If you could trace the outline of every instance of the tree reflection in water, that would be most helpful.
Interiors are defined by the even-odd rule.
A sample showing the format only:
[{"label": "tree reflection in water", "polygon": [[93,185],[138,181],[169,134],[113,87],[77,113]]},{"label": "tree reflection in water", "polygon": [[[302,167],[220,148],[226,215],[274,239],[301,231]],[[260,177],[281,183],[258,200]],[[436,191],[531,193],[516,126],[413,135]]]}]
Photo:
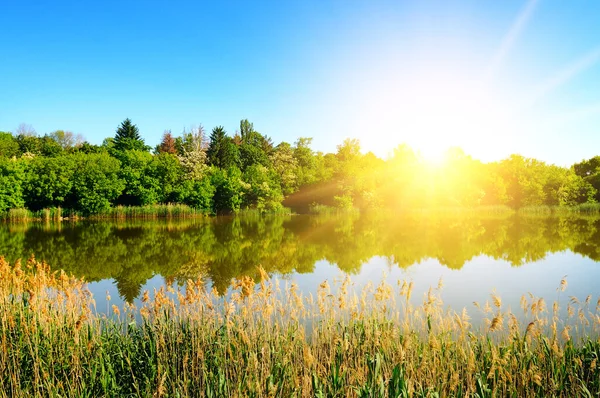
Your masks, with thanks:
[{"label": "tree reflection in water", "polygon": [[407,214],[392,216],[388,214],[351,214],[347,215],[304,216],[219,217],[210,219],[157,221],[91,222],[48,224],[0,225],[0,253],[12,261],[34,255],[52,266],[90,281],[114,279],[121,295],[127,301],[135,300],[146,281],[156,275],[161,275],[169,281],[181,283],[190,278],[206,277],[221,294],[226,291],[232,279],[248,275],[258,280],[257,266],[262,266],[267,272],[281,274],[314,272],[316,261],[325,260],[350,274],[359,272],[362,265],[375,256],[387,257],[389,263],[404,268],[428,259],[437,259],[442,265],[459,270],[467,261],[481,255],[504,260],[515,266],[544,259],[548,254],[568,250],[600,262],[600,219],[571,216],[566,217],[506,216]]}]

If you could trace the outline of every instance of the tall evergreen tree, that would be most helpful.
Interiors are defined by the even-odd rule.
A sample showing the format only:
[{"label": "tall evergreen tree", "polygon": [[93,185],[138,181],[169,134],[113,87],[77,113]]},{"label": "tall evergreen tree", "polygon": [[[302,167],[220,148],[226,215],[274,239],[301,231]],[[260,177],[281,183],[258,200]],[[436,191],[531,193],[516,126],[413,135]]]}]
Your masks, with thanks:
[{"label": "tall evergreen tree", "polygon": [[207,152],[208,158],[209,163],[216,166],[220,168],[224,166],[220,163],[220,155],[222,151],[224,145],[227,138],[226,132],[223,126],[216,126],[212,131],[210,136],[210,140]]},{"label": "tall evergreen tree", "polygon": [[145,145],[144,141],[139,134],[139,130],[137,126],[133,124],[129,118],[126,118],[121,124],[116,131],[114,142],[114,149],[118,151],[131,150],[140,150],[145,151],[149,150],[149,147]]},{"label": "tall evergreen tree", "polygon": [[227,136],[226,132],[222,126],[217,126],[212,131],[207,152],[209,164],[213,165],[222,169],[227,169],[231,167],[239,167],[239,152],[237,147],[231,138]]}]

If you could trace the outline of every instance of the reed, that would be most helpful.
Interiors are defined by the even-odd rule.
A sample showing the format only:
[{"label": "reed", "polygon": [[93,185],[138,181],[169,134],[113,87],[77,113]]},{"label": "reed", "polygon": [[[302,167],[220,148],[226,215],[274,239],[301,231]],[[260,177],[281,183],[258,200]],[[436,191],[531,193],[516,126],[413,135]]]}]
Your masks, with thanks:
[{"label": "reed", "polygon": [[118,206],[110,208],[104,211],[89,217],[91,219],[131,219],[136,218],[145,219],[168,218],[178,218],[201,217],[207,215],[206,211],[193,208],[186,205],[178,204],[155,204],[157,205],[137,206]]},{"label": "reed", "polygon": [[[521,318],[503,306],[502,299],[493,293],[490,303],[481,307],[486,319],[480,327],[473,326],[466,310],[455,312],[445,307],[440,296],[441,285],[425,294],[421,305],[411,305],[413,284],[403,280],[392,286],[385,282],[356,291],[349,278],[331,284],[322,282],[315,297],[304,297],[294,283],[281,285],[263,272],[258,284],[248,276],[232,282],[231,293],[224,297],[207,288],[201,279],[188,281],[182,289],[167,288],[144,293],[139,308],[110,306],[107,315],[96,314],[94,299],[82,281],[60,273],[51,273],[46,265],[33,260],[12,265],[0,258],[0,396],[210,396],[297,397],[520,396],[597,396],[600,392],[600,301],[569,299],[564,317],[558,300],[550,310],[542,298],[523,296]],[[566,279],[559,284],[559,301],[567,286]]]}]

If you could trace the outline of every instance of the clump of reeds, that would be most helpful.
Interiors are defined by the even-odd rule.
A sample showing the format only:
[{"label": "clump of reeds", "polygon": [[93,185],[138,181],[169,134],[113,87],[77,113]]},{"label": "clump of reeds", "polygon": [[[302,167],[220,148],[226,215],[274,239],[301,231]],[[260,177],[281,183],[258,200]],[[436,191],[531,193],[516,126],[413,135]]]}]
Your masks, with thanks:
[{"label": "clump of reeds", "polygon": [[208,212],[181,204],[154,204],[156,205],[138,206],[116,206],[89,217],[93,219],[132,219],[136,218],[145,219],[168,218],[185,218],[202,216],[206,216]]},{"label": "clump of reeds", "polygon": [[169,218],[183,218],[202,217],[207,215],[206,211],[181,204],[154,204],[156,205],[136,206],[115,206],[88,217],[90,219],[146,219]]},{"label": "clump of reeds", "polygon": [[15,209],[9,209],[5,214],[3,218],[8,221],[11,222],[26,222],[31,219],[33,218],[33,217],[32,213],[28,210],[23,208],[17,208]]},{"label": "clump of reeds", "polygon": [[546,206],[548,205],[530,206],[523,207],[518,210],[519,215],[534,216],[543,216],[543,217],[552,215],[567,216],[575,215],[578,216],[596,216],[600,214],[600,203],[585,203],[572,206]]},{"label": "clump of reeds", "polygon": [[[600,340],[600,301],[594,302],[591,296],[584,299],[570,298],[564,317],[557,301],[550,309],[542,298],[523,296],[523,314],[518,316],[503,306],[502,299],[493,293],[490,302],[481,306],[486,321],[479,327],[472,326],[467,310],[456,312],[445,307],[440,296],[441,284],[424,295],[421,306],[412,305],[413,282],[399,281],[396,286],[384,282],[356,291],[350,279],[321,283],[316,296],[304,297],[295,283],[281,285],[263,272],[259,284],[247,276],[232,282],[231,293],[221,298],[200,280],[189,280],[183,289],[166,288],[143,293],[140,308],[113,306],[106,316],[94,313],[95,302],[81,281],[49,271],[48,267],[33,260],[12,266],[0,258],[0,394],[6,396],[230,396],[280,397],[489,396],[597,396],[600,392]],[[566,280],[559,285],[559,300],[567,286]]]}]

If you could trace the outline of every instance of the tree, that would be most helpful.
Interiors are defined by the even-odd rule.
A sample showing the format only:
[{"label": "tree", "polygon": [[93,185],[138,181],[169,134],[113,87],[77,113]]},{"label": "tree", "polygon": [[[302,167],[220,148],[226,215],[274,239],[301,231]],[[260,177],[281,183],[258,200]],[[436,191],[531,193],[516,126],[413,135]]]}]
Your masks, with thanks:
[{"label": "tree", "polygon": [[133,124],[129,118],[126,118],[121,124],[116,131],[114,139],[114,149],[118,151],[133,150],[147,151],[151,148],[145,145],[144,141],[139,134],[139,130],[137,126]]},{"label": "tree", "polygon": [[97,145],[91,144],[89,142],[85,141],[82,144],[77,147],[72,150],[71,152],[79,152],[87,154],[96,153],[106,152],[107,150],[105,147]]},{"label": "tree", "polygon": [[64,148],[56,141],[52,137],[48,135],[44,135],[43,137],[39,138],[40,145],[39,147],[40,155],[47,157],[54,157],[62,155],[64,152]]},{"label": "tree", "polygon": [[19,155],[19,144],[15,138],[11,133],[7,132],[0,132],[0,156],[9,158],[14,157]]},{"label": "tree", "polygon": [[253,207],[261,211],[270,211],[282,208],[281,202],[283,199],[281,188],[277,180],[277,175],[273,170],[259,164],[254,164],[246,169],[243,174],[243,180],[245,184],[244,189],[245,193],[244,198],[244,203],[246,206]]},{"label": "tree", "polygon": [[252,136],[255,131],[254,130],[253,124],[248,121],[247,119],[244,119],[240,121],[240,130],[241,140],[244,142],[249,142],[252,140]]},{"label": "tree", "polygon": [[181,187],[183,183],[183,176],[184,172],[178,158],[174,155],[164,152],[153,157],[150,167],[151,172],[158,181],[159,187],[159,191],[158,201],[162,203],[183,202],[184,195]]},{"label": "tree", "polygon": [[311,184],[317,181],[316,170],[317,166],[315,154],[314,153],[310,146],[312,142],[312,138],[301,137],[294,143],[293,152],[293,156],[297,165],[297,169],[295,173],[297,181],[297,185],[301,187],[305,185]]},{"label": "tree", "polygon": [[215,188],[212,184],[211,178],[208,174],[197,180],[184,180],[179,187],[181,202],[189,206],[203,211],[209,213],[213,211],[213,197],[215,193]]},{"label": "tree", "polygon": [[234,167],[227,170],[212,169],[211,176],[211,183],[215,188],[215,192],[213,196],[213,212],[216,214],[236,212],[241,208],[243,194],[242,189],[243,182],[241,178],[242,176],[240,170]]},{"label": "tree", "polygon": [[506,192],[509,205],[515,208],[519,208],[523,206],[537,206],[545,203],[546,197],[544,190],[544,186],[547,180],[547,175],[543,172],[546,165],[542,162],[535,159],[525,158],[520,155],[512,155],[507,159],[502,160],[499,165],[499,172],[506,185]]},{"label": "tree", "polygon": [[223,169],[227,169],[231,167],[238,167],[240,162],[239,157],[239,150],[231,138],[227,136],[226,132],[222,126],[218,126],[213,129],[210,138],[209,145],[207,150],[208,162],[210,164]]},{"label": "tree", "polygon": [[163,134],[161,142],[157,149],[157,152],[160,153],[177,154],[176,142],[173,136],[172,135],[170,130],[166,130]]},{"label": "tree", "polygon": [[16,135],[21,135],[30,137],[37,136],[37,132],[36,131],[31,124],[21,123],[17,128],[15,132]]},{"label": "tree", "polygon": [[185,178],[195,180],[201,180],[203,177],[208,167],[206,150],[207,148],[206,140],[203,127],[201,125],[195,129],[194,127],[190,133],[184,132],[180,145],[180,154],[179,159],[184,170]]},{"label": "tree", "polygon": [[22,160],[16,160],[0,157],[0,213],[5,212],[12,208],[22,208],[25,204],[23,197],[23,185],[25,180],[24,161]]},{"label": "tree", "polygon": [[27,175],[23,190],[26,206],[30,209],[35,210],[63,206],[65,201],[71,190],[74,171],[75,171],[73,162],[71,156],[49,157],[40,156],[34,158],[28,162]]},{"label": "tree", "polygon": [[226,132],[223,126],[216,126],[212,131],[210,137],[209,145],[207,151],[208,160],[210,164],[221,168],[223,167],[221,163],[221,153],[225,144],[227,137]]},{"label": "tree", "polygon": [[136,150],[128,150],[121,153],[119,158],[121,165],[119,172],[119,178],[126,184],[117,202],[119,205],[139,206],[155,204],[159,201],[160,187],[160,183],[155,174],[152,166],[153,156],[147,152]]},{"label": "tree", "polygon": [[58,143],[63,149],[67,150],[79,146],[85,141],[82,135],[80,134],[75,135],[75,134],[69,131],[57,130],[49,134],[49,137]]},{"label": "tree", "polygon": [[278,175],[282,191],[286,196],[296,191],[297,187],[297,178],[299,169],[297,160],[294,156],[294,152],[290,144],[282,141],[275,149],[271,155],[271,163],[275,172]]},{"label": "tree", "polygon": [[95,214],[101,211],[106,210],[110,207],[112,201],[119,197],[125,186],[124,181],[120,180],[118,174],[119,174],[120,164],[119,160],[104,153],[97,154],[79,154],[73,155],[75,168],[77,171],[73,176],[72,190],[69,199],[69,208],[81,211],[85,215]]},{"label": "tree", "polygon": [[35,135],[29,135],[21,133],[16,136],[16,140],[19,146],[19,150],[20,154],[28,154],[37,155],[41,153],[41,142],[39,138]]},{"label": "tree", "polygon": [[583,160],[582,162],[573,164],[573,168],[576,174],[582,177],[587,177],[600,172],[600,156],[596,156],[588,160]]}]

